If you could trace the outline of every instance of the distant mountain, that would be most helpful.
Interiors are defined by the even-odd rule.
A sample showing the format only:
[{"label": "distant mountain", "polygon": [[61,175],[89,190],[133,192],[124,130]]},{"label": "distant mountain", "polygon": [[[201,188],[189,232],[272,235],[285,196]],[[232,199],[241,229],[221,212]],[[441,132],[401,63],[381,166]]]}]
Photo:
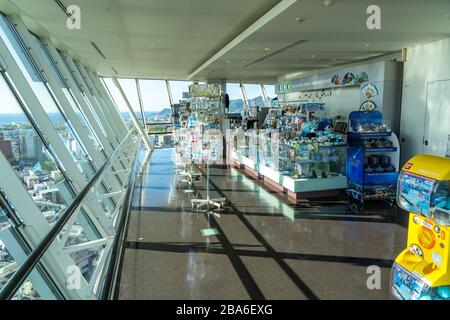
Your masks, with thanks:
[{"label": "distant mountain", "polygon": [[[153,111],[145,112],[145,116],[147,119],[158,118],[164,118],[169,117],[172,113],[171,109],[169,108],[165,108],[160,111]],[[131,120],[128,112],[122,112],[122,115],[125,120],[126,121],[127,121]],[[135,112],[137,118],[139,119],[143,118],[141,116],[141,112]]]},{"label": "distant mountain", "polygon": [[258,96],[258,97],[249,100],[250,107],[254,107],[258,106],[259,107],[264,106],[264,100],[262,96]]},{"label": "distant mountain", "polygon": [[[232,100],[230,101],[229,112],[230,113],[234,114],[241,113],[243,109],[244,103],[242,99],[238,99],[236,100]],[[260,96],[255,98],[248,101],[249,103],[250,108],[253,108],[259,106],[264,106],[264,99]]]},{"label": "distant mountain", "polygon": [[170,116],[172,114],[172,110],[170,108],[166,108],[164,109],[158,113],[158,115],[163,116]]},{"label": "distant mountain", "polygon": [[236,114],[240,113],[242,112],[244,103],[242,99],[238,99],[236,100],[230,100],[229,111],[229,113]]}]

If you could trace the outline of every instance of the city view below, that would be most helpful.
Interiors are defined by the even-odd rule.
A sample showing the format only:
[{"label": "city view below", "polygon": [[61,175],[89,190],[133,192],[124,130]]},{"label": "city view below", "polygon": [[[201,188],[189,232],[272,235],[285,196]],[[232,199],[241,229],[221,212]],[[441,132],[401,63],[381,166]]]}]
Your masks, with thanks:
[{"label": "city view below", "polygon": [[[73,195],[63,173],[59,169],[56,162],[27,118],[24,114],[0,114],[0,150],[9,162],[32,199],[48,223],[52,226],[67,208],[73,199]],[[85,158],[79,142],[75,138],[61,114],[48,114],[62,140],[77,164]],[[89,249],[74,252],[70,255],[85,278],[89,280],[95,269],[95,263],[101,251]],[[0,287],[1,289],[18,268],[16,260],[10,253],[0,234]],[[91,241],[88,233],[93,234],[89,222],[84,217],[83,221],[77,221],[72,227],[65,246],[69,246]],[[22,287],[16,295],[16,299],[36,299],[40,297],[29,280]],[[11,227],[9,220],[0,208],[0,231]],[[16,214],[20,217],[20,212],[16,212]]]}]

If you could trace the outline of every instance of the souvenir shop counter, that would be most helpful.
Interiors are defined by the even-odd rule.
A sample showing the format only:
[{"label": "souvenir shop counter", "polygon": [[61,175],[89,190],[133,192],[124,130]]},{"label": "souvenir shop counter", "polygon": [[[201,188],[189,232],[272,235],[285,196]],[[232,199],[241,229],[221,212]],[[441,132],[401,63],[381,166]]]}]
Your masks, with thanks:
[{"label": "souvenir shop counter", "polygon": [[347,180],[346,176],[341,174],[327,177],[307,178],[295,178],[249,158],[235,151],[231,151],[232,162],[234,166],[242,169],[250,176],[256,179],[262,179],[267,187],[281,194],[286,194],[290,200],[295,201],[304,198],[318,198],[323,197],[338,196],[341,189],[347,188]]}]

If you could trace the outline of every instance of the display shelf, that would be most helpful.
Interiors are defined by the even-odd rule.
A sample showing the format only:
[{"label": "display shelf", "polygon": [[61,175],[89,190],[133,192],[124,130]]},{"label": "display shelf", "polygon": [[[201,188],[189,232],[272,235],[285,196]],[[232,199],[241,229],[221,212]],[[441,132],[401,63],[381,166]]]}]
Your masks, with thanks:
[{"label": "display shelf", "polygon": [[390,132],[363,132],[365,133],[357,132],[349,132],[348,135],[348,137],[355,140],[358,139],[381,138],[384,137],[389,137],[394,133]]},{"label": "display shelf", "polygon": [[367,185],[387,185],[396,184],[398,177],[399,173],[397,172],[384,172],[382,173],[364,173],[364,184]]},{"label": "display shelf", "polygon": [[[382,114],[376,110],[369,112],[352,112],[349,117],[351,125],[348,137],[349,146],[347,160],[347,174],[348,180],[347,193],[349,197],[363,203],[367,200],[375,199],[379,200],[384,199],[392,202],[396,194],[396,186],[399,173],[400,159],[400,145],[397,136],[392,131],[380,132],[356,132],[357,127],[362,125],[376,129],[380,128],[385,129],[385,123],[382,118]],[[373,148],[373,144],[383,146],[388,143],[389,147]],[[367,141],[369,138],[374,141]],[[369,170],[374,172],[366,172]]]},{"label": "display shelf", "polygon": [[390,148],[368,148],[366,149],[366,153],[382,153],[393,152],[397,152],[398,150],[398,148],[397,147],[394,147]]}]

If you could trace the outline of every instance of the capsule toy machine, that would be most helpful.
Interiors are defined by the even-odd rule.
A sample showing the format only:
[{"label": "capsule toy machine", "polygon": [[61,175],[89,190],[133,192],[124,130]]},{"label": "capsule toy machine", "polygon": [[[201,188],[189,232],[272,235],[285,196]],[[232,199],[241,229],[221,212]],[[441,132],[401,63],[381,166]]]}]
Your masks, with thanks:
[{"label": "capsule toy machine", "polygon": [[400,207],[409,212],[409,221],[407,247],[396,259],[392,269],[391,278],[391,291],[397,298],[407,300],[450,300],[450,267],[449,263],[450,239],[450,158],[446,158],[429,155],[418,155],[410,160],[403,168],[398,180],[397,201]]}]

